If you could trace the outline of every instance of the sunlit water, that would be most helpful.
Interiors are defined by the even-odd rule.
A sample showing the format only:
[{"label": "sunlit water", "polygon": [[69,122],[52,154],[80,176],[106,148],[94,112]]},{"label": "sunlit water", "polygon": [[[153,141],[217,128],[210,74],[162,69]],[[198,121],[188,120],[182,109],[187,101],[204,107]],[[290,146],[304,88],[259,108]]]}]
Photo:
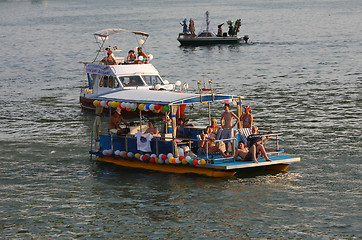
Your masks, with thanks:
[{"label": "sunlit water", "polygon": [[[201,239],[357,239],[362,238],[361,223],[361,87],[362,83],[361,40],[362,5],[360,1],[198,1],[159,1],[155,3],[144,1],[2,1],[0,3],[0,99],[1,103],[0,126],[1,174],[0,237],[4,239]],[[124,169],[110,165],[101,165],[89,160],[88,152],[93,114],[81,111],[78,102],[78,96],[82,83],[82,65],[79,61],[93,59],[96,47],[92,33],[101,29],[118,27],[149,32],[151,36],[146,45],[146,50],[155,56],[153,63],[164,78],[172,82],[180,80],[195,88],[197,80],[213,79],[216,92],[230,93],[245,96],[245,104],[252,106],[256,125],[263,129],[271,129],[282,132],[286,141],[282,146],[288,154],[301,157],[302,161],[291,166],[286,173],[255,175],[226,180]],[[249,34],[250,45],[194,47],[182,48],[176,40],[182,18],[194,17],[197,28],[206,9],[210,11],[213,24],[219,24],[227,20],[243,19],[240,35]],[[208,116],[204,108],[190,116],[191,120],[201,123]],[[212,116],[219,118],[222,106]]]}]

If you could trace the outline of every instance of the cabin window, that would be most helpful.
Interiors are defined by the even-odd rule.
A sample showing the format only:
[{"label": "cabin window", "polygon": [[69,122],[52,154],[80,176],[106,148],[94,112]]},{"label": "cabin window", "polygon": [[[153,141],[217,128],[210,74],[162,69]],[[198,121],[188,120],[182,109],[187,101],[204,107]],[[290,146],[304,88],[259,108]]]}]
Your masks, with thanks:
[{"label": "cabin window", "polygon": [[145,85],[140,76],[125,76],[123,77],[119,77],[119,78],[121,82],[125,87],[134,86],[143,86]]},{"label": "cabin window", "polygon": [[163,83],[160,78],[159,76],[155,75],[144,75],[142,76],[145,81],[147,85],[153,86],[154,85],[159,84],[163,85]]},{"label": "cabin window", "polygon": [[117,88],[119,88],[119,83],[115,77],[111,76],[102,76],[101,81],[100,79],[99,85],[100,87]]}]

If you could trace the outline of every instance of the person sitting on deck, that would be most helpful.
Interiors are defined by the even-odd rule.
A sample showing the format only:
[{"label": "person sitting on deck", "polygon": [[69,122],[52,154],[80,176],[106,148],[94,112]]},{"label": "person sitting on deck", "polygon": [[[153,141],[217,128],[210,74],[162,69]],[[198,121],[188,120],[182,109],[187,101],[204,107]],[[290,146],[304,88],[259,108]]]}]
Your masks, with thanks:
[{"label": "person sitting on deck", "polygon": [[247,142],[250,155],[246,156],[244,160],[251,160],[255,162],[256,163],[258,163],[257,159],[258,159],[261,153],[266,160],[267,161],[272,161],[267,155],[265,148],[264,148],[262,136],[259,134],[258,133],[258,127],[254,126],[252,129],[252,134],[247,137]]},{"label": "person sitting on deck", "polygon": [[245,108],[244,106],[244,111],[241,117],[242,124],[243,128],[251,128],[253,125],[253,117],[251,113],[252,111],[250,106],[246,106]]},{"label": "person sitting on deck", "polygon": [[176,136],[176,137],[181,138],[185,137],[184,136],[184,130],[185,126],[189,126],[194,127],[195,125],[191,123],[187,123],[188,121],[188,119],[187,118],[183,118],[181,117],[177,119]]},{"label": "person sitting on deck", "polygon": [[221,126],[218,126],[217,123],[217,119],[212,119],[211,121],[211,125],[206,128],[206,133],[208,137],[210,137],[214,138],[214,140],[217,138],[219,131],[221,128]]},{"label": "person sitting on deck", "polygon": [[102,63],[103,62],[107,65],[115,65],[117,64],[115,60],[112,56],[112,51],[110,50],[107,51],[107,56],[102,59]]},{"label": "person sitting on deck", "polygon": [[149,59],[147,55],[143,52],[141,47],[139,47],[137,48],[138,56],[138,60],[136,60],[133,62],[140,64],[144,64],[142,63],[146,64],[149,63]]},{"label": "person sitting on deck", "polygon": [[127,128],[121,128],[119,125],[120,122],[122,122],[127,126],[129,126],[129,124],[125,121],[121,115],[121,109],[119,108],[117,108],[115,112],[111,117],[109,121],[109,131],[110,133],[119,135],[121,134],[125,134],[129,132],[129,129]]},{"label": "person sitting on deck", "polygon": [[127,63],[134,63],[137,58],[134,52],[134,50],[130,50],[128,53],[127,59]]},{"label": "person sitting on deck", "polygon": [[144,133],[146,133],[144,134],[149,133],[153,135],[151,136],[160,136],[158,128],[154,125],[154,121],[153,120],[149,120],[148,125],[148,127]]},{"label": "person sitting on deck", "polygon": [[[229,156],[225,154],[220,147],[213,142],[211,137],[206,137],[208,136],[203,133],[200,135],[201,141],[199,141],[199,147],[203,149],[206,154],[206,152],[211,153],[219,153],[225,158]],[[215,140],[214,138],[213,140]]]}]

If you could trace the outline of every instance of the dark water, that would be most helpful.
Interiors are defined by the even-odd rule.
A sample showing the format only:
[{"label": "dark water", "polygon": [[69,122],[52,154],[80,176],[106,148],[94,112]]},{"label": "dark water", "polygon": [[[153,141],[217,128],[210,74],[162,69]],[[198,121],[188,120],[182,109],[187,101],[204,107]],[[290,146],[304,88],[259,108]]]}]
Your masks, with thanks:
[{"label": "dark water", "polygon": [[[361,115],[362,55],[361,40],[362,5],[360,0],[332,1],[321,0],[313,1],[164,1],[39,1],[1,1],[0,2],[0,100],[1,104],[0,125],[0,188],[0,238],[5,239],[286,239],[362,239],[361,195]],[[165,78],[173,82],[180,80],[196,88],[196,81],[212,78],[217,92],[227,92],[245,96],[245,104],[252,106],[256,125],[262,128],[283,132],[287,141],[283,146],[289,154],[301,157],[302,161],[291,166],[286,173],[249,176],[226,180],[123,169],[109,165],[99,165],[89,160],[88,154],[93,116],[80,110],[78,96],[82,82],[82,65],[76,62],[93,59],[95,51],[93,32],[110,27],[118,27],[149,32],[151,36],[146,46],[148,52],[155,56],[153,63]],[[252,45],[181,48],[175,38],[182,27],[178,24],[183,18],[195,17],[196,28],[205,10],[209,10],[214,24],[242,18],[241,35],[249,34]],[[189,115],[193,121],[201,121],[197,115]]]}]

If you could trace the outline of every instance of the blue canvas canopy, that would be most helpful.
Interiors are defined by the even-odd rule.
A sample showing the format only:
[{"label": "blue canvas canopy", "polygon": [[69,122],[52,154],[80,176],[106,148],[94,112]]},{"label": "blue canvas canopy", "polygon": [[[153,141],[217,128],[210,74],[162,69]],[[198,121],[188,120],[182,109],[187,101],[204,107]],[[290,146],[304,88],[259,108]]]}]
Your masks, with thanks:
[{"label": "blue canvas canopy", "polygon": [[182,93],[166,91],[158,91],[135,89],[125,89],[123,90],[115,91],[111,93],[97,95],[94,99],[98,100],[126,102],[135,103],[171,105],[190,104],[199,103],[218,102],[227,100],[231,100],[243,98],[244,97],[234,95],[216,94],[207,94],[200,96],[200,94],[190,93]]}]

